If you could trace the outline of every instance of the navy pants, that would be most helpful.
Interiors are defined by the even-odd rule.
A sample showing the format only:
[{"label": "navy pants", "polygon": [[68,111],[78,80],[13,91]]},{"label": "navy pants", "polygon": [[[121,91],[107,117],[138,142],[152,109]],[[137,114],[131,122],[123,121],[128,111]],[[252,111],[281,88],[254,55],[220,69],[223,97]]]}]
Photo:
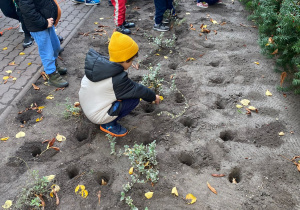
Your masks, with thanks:
[{"label": "navy pants", "polygon": [[122,100],[122,107],[117,118],[114,120],[115,122],[127,115],[139,104],[140,100],[141,99],[124,99],[126,100]]},{"label": "navy pants", "polygon": [[161,24],[163,19],[163,15],[164,13],[168,8],[168,1],[171,1],[169,0],[154,0],[155,8],[155,24]]}]

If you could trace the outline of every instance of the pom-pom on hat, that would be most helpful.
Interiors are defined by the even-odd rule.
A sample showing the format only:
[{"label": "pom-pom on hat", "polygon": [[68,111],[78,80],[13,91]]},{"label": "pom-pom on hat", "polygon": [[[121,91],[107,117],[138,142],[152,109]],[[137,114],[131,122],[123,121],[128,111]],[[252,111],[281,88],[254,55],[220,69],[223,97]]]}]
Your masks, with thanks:
[{"label": "pom-pom on hat", "polygon": [[139,49],[138,45],[137,44],[132,38],[127,35],[123,34],[119,32],[114,32],[111,37],[110,42],[108,46],[108,49],[110,58],[109,60],[113,62],[124,62],[136,55]]}]

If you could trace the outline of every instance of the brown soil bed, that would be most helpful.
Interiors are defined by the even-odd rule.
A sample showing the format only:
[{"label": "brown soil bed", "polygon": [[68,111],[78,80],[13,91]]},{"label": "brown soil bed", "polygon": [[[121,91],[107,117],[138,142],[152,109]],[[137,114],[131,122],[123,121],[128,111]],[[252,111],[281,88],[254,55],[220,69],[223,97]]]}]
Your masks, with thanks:
[{"label": "brown soil bed", "polygon": [[[202,209],[299,209],[298,185],[300,176],[296,166],[279,155],[291,158],[299,154],[299,126],[298,97],[288,92],[286,97],[276,90],[280,75],[273,72],[274,62],[263,57],[257,44],[258,32],[247,19],[248,14],[238,0],[233,4],[229,1],[224,0],[224,4],[211,6],[206,10],[198,8],[193,1],[181,1],[177,8],[178,18],[187,20],[180,25],[176,25],[173,20],[171,31],[164,33],[164,38],[172,38],[173,33],[177,37],[175,45],[169,48],[158,49],[148,37],[158,37],[160,33],[152,30],[153,23],[154,5],[152,0],[138,1],[128,1],[127,19],[136,23],[132,37],[139,45],[139,71],[133,68],[129,69],[129,77],[139,83],[150,65],[161,64],[160,78],[164,78],[163,102],[157,106],[143,102],[128,116],[119,122],[131,131],[127,136],[118,139],[115,147],[117,152],[127,144],[130,148],[135,144],[149,144],[155,140],[159,172],[159,182],[153,185],[149,182],[142,184],[135,184],[126,195],[131,197],[135,205],[140,209]],[[69,69],[66,78],[71,84],[67,89],[55,91],[53,87],[45,86],[42,77],[35,83],[41,90],[31,89],[8,117],[0,132],[0,137],[11,136],[6,142],[1,141],[0,187],[1,191],[0,202],[2,206],[6,200],[16,201],[17,196],[30,180],[30,171],[37,170],[41,176],[56,175],[54,182],[62,188],[58,193],[60,204],[56,207],[55,199],[45,198],[47,209],[130,209],[124,201],[120,201],[122,186],[131,180],[128,170],[131,166],[127,156],[110,155],[110,145],[104,133],[95,125],[88,121],[83,114],[78,117],[64,118],[66,99],[71,103],[78,101],[78,93],[84,72],[85,55],[91,47],[103,54],[107,54],[107,36],[94,34],[99,24],[110,26],[104,28],[110,37],[113,29],[113,9],[104,1],[95,10],[68,44],[61,56],[63,64]],[[248,116],[245,109],[237,110],[236,105],[243,99],[248,99],[259,110]],[[58,133],[66,137],[65,142],[54,142],[60,151],[52,149],[43,152],[48,145],[42,141],[54,138]],[[84,185],[90,194],[85,198],[75,194],[74,189],[79,184]],[[184,198],[189,192],[198,198],[195,204],[188,205]],[[41,114],[32,109],[20,114],[17,113],[33,106],[45,106]],[[200,36],[200,27],[203,23],[212,32]],[[18,139],[13,136],[20,131],[26,132],[26,136]],[[170,193],[173,187],[177,187],[180,196],[176,197]],[[171,91],[169,87],[173,76],[177,90]],[[207,182],[216,189],[218,194],[212,193],[207,186]],[[155,192],[149,201],[144,194],[149,191]],[[274,95],[267,98],[265,93],[268,88]],[[214,177],[210,174],[225,174],[225,177]],[[50,93],[55,97],[51,100],[45,99]],[[97,195],[101,190],[101,199],[100,206]],[[216,20],[219,24],[212,24],[211,19]],[[278,132],[284,132],[285,136],[279,136]],[[36,122],[42,115],[44,120]],[[108,185],[101,185],[103,179]],[[196,30],[191,31],[191,23]],[[81,35],[89,32],[88,36]]]}]

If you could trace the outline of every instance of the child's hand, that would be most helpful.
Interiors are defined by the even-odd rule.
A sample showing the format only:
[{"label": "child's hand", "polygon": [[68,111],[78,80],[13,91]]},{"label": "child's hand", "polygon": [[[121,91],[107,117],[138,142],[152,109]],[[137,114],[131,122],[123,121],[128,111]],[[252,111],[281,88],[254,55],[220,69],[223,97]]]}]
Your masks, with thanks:
[{"label": "child's hand", "polygon": [[49,18],[47,19],[48,23],[48,28],[52,27],[54,23],[54,22],[53,18]]},{"label": "child's hand", "polygon": [[159,104],[160,102],[160,97],[161,96],[157,95],[156,96],[155,104]]}]

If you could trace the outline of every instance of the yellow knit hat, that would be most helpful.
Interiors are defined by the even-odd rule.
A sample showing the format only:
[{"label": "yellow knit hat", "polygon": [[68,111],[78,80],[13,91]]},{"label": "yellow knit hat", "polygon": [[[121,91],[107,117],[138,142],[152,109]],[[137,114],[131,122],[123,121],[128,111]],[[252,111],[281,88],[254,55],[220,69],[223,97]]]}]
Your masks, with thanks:
[{"label": "yellow knit hat", "polygon": [[110,61],[115,62],[124,62],[131,58],[138,52],[139,48],[136,42],[130,37],[119,32],[114,32],[111,37],[110,42],[108,48],[110,59]]}]

